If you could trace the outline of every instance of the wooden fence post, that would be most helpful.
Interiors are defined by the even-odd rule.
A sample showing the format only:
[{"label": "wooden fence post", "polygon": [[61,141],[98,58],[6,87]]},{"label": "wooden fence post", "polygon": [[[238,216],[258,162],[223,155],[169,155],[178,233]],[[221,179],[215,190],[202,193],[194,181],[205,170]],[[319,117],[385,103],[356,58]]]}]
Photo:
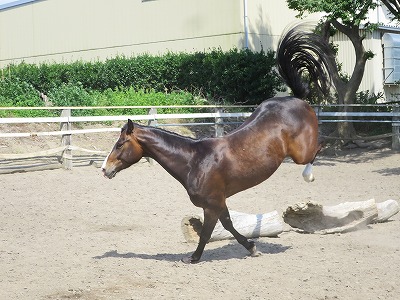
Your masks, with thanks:
[{"label": "wooden fence post", "polygon": [[[392,119],[392,134],[393,132],[392,141],[392,150],[400,150],[400,116],[393,116]],[[393,112],[396,113],[400,113],[400,106],[398,105],[394,105],[393,108]]]},{"label": "wooden fence post", "polygon": [[[68,170],[72,169],[72,150],[68,149],[67,149],[63,151],[62,156],[62,160],[63,168]],[[63,136],[62,134],[61,142],[62,146],[70,146],[71,144],[71,134],[64,134]],[[62,122],[60,125],[60,131],[64,131],[71,130],[71,124],[68,120],[67,122]],[[61,113],[61,117],[70,117],[71,115],[71,110],[69,109],[63,109]]]},{"label": "wooden fence post", "polygon": [[[224,122],[222,117],[218,117],[218,115],[215,119],[215,137],[222,137],[224,134]],[[215,113],[222,113],[223,111],[223,109],[221,108],[216,108],[215,111]]]}]

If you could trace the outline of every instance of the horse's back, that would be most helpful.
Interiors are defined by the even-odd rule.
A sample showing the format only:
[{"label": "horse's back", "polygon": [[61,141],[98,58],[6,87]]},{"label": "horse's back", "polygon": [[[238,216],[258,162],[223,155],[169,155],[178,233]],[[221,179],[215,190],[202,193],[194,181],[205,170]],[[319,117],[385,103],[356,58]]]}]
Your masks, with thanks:
[{"label": "horse's back", "polygon": [[289,97],[276,97],[268,99],[261,103],[254,113],[250,118],[261,118],[266,120],[271,118],[275,119],[279,119],[283,123],[289,122],[292,120],[297,120],[295,121],[303,120],[308,117],[308,111],[312,110],[308,103],[298,98],[287,96]]},{"label": "horse's back", "polygon": [[229,134],[235,134],[240,131],[250,130],[256,134],[256,133],[260,132],[265,135],[269,135],[269,131],[277,127],[281,130],[297,131],[301,125],[309,123],[314,125],[318,125],[313,109],[309,105],[308,103],[303,100],[293,97],[273,97],[261,103],[247,120],[239,127]]}]

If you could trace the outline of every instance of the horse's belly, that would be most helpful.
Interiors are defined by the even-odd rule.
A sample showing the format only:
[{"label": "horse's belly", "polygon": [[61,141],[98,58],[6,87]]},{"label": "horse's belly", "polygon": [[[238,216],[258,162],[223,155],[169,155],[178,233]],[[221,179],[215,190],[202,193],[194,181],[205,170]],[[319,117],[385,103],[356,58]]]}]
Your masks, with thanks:
[{"label": "horse's belly", "polygon": [[248,170],[244,175],[236,177],[230,176],[226,184],[226,198],[233,195],[244,190],[248,189],[261,183],[267,179],[276,171],[280,164],[275,165],[256,170]]}]

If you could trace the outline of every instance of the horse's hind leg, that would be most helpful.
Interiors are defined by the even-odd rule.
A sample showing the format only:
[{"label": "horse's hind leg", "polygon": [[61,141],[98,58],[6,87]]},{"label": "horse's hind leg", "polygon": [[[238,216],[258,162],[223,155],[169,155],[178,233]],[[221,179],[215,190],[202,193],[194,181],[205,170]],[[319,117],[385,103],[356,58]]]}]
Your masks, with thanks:
[{"label": "horse's hind leg", "polygon": [[230,232],[240,244],[244,246],[250,253],[251,256],[259,256],[261,253],[258,251],[254,242],[249,240],[238,232],[236,230],[234,227],[227,207],[225,205],[225,207],[219,219],[221,222],[224,228]]},{"label": "horse's hind leg", "polygon": [[307,163],[305,168],[302,173],[303,179],[307,182],[312,182],[316,179],[315,178],[312,172],[312,167],[317,154],[318,154],[323,146],[323,142],[319,142],[319,144],[318,146],[315,154],[314,157],[311,162]]}]

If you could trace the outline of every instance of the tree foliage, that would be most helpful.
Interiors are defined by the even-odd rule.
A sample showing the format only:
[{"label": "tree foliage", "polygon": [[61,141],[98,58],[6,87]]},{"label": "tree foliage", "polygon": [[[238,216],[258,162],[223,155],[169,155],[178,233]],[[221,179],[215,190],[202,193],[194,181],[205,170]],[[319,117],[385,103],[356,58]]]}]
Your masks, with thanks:
[{"label": "tree foliage", "polygon": [[367,20],[368,11],[377,7],[379,5],[373,0],[353,0],[355,1],[343,0],[288,0],[287,2],[290,9],[299,11],[299,17],[303,16],[306,12],[311,13],[320,13],[318,12],[326,13],[326,20],[337,20],[345,26],[359,26],[361,22]]}]

